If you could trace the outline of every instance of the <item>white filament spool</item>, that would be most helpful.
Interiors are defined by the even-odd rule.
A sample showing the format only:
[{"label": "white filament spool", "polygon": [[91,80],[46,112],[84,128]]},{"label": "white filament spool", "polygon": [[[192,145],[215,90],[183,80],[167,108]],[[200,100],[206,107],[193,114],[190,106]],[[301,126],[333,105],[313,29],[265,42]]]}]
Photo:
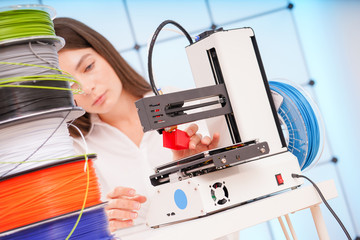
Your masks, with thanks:
[{"label": "white filament spool", "polygon": [[70,137],[67,125],[63,118],[46,118],[44,119],[27,122],[7,127],[0,130],[0,140],[1,144],[0,153],[0,178],[12,175],[32,169],[56,163],[62,161],[63,159],[74,155],[73,142],[72,138]]}]

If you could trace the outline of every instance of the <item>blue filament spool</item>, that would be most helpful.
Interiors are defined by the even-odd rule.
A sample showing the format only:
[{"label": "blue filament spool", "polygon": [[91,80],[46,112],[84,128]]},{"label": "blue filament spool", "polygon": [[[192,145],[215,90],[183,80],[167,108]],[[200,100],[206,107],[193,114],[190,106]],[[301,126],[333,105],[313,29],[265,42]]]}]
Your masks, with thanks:
[{"label": "blue filament spool", "polygon": [[286,83],[271,81],[269,83],[271,90],[279,94],[284,98],[278,110],[278,114],[282,125],[287,144],[288,150],[294,154],[298,159],[302,171],[307,168],[316,160],[318,160],[321,154],[323,146],[321,136],[321,120],[317,111],[316,113],[317,108],[314,108],[314,104],[311,99],[301,92],[300,88]]},{"label": "blue filament spool", "polygon": [[[22,227],[18,229],[11,230],[0,234],[0,240],[51,240],[58,239],[65,240],[67,237],[78,217],[78,211],[73,213],[69,214],[52,219]],[[70,239],[85,240],[89,239],[108,240],[114,239],[114,236],[108,231],[108,220],[102,205],[98,205],[84,210],[82,217],[78,225]]]}]

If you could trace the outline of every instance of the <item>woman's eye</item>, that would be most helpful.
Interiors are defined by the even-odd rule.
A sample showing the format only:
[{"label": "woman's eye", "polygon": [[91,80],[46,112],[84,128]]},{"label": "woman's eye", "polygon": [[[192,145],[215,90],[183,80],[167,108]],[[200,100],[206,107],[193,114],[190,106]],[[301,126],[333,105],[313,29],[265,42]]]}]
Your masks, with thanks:
[{"label": "woman's eye", "polygon": [[86,72],[92,69],[94,65],[94,62],[92,63],[87,66],[86,67],[84,71]]}]

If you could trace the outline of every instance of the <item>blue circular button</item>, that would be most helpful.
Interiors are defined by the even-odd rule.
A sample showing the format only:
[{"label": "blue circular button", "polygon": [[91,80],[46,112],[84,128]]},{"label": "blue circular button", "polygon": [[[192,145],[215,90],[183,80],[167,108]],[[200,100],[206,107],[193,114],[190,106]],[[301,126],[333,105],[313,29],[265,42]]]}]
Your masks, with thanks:
[{"label": "blue circular button", "polygon": [[177,189],[174,194],[174,199],[176,204],[178,208],[183,209],[185,209],[187,206],[187,199],[186,195],[183,190],[179,189]]}]

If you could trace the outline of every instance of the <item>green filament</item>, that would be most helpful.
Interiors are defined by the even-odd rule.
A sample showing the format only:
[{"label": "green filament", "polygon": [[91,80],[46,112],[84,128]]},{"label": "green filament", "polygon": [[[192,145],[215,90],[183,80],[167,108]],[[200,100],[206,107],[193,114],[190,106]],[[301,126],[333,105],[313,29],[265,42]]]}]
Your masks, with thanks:
[{"label": "green filament", "polygon": [[37,36],[56,36],[55,33],[53,23],[48,13],[44,11],[32,9],[23,9],[19,10],[12,10],[0,12],[0,42],[13,39]]},{"label": "green filament", "polygon": [[49,69],[61,72],[64,74],[37,75],[25,76],[20,76],[4,78],[0,78],[0,87],[25,88],[51,89],[52,90],[64,90],[71,91],[75,94],[83,93],[80,87],[76,89],[69,88],[53,87],[47,86],[23,85],[18,85],[15,83],[25,82],[30,81],[28,82],[41,81],[65,81],[70,82],[70,86],[74,82],[77,86],[81,86],[81,84],[73,78],[70,74],[65,71],[55,68],[39,65],[22,63],[4,62],[0,62],[0,64],[14,65],[18,65],[32,67],[37,67]]}]

